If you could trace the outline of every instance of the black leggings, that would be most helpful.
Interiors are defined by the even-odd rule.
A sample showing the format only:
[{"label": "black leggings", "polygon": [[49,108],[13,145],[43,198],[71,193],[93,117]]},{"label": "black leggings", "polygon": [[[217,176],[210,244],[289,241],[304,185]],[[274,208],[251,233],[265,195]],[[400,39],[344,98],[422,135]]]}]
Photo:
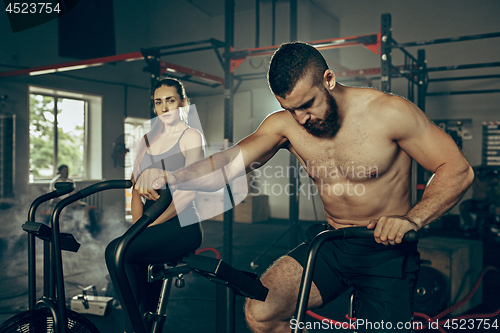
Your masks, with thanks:
[{"label": "black leggings", "polygon": [[[193,224],[183,227],[180,226],[178,218],[175,218],[160,224],[149,227],[136,238],[130,245],[125,256],[125,269],[139,307],[141,311],[141,315],[148,311],[154,312],[156,309],[162,281],[160,280],[151,283],[147,282],[147,268],[149,264],[161,264],[182,256],[197,249],[201,245],[202,239],[202,232],[200,223]],[[127,311],[127,305],[123,303],[122,293],[118,287],[117,280],[122,277],[116,275],[116,268],[114,264],[115,250],[119,237],[110,243],[106,248],[105,257],[110,277],[119,301],[125,311]],[[128,315],[126,315],[126,332],[133,332],[133,330]]]}]

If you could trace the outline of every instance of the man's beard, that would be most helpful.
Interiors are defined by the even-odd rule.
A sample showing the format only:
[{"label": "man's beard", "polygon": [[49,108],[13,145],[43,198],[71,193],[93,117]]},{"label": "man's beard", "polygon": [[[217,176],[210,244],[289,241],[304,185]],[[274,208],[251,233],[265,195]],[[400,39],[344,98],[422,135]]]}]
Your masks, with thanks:
[{"label": "man's beard", "polygon": [[307,121],[303,126],[311,135],[322,138],[327,137],[332,137],[336,134],[340,127],[338,112],[338,108],[337,104],[335,100],[325,88],[325,92],[327,100],[327,110],[325,111],[324,120],[316,119]]}]

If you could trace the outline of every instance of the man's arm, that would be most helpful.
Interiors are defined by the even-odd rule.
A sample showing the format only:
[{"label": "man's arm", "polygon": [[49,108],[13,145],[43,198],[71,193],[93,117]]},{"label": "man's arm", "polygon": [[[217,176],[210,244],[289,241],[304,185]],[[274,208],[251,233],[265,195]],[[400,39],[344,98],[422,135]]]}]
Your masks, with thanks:
[{"label": "man's arm", "polygon": [[383,217],[375,221],[370,222],[369,228],[375,227],[375,238],[380,242],[386,244],[399,243],[406,232],[412,229],[417,230],[432,222],[452,208],[462,197],[473,181],[474,173],[470,165],[449,135],[436,126],[413,104],[401,98],[393,96],[384,96],[384,104],[388,111],[383,113],[383,118],[387,123],[389,137],[398,143],[403,150],[418,163],[427,170],[434,173],[434,177],[423,193],[422,199],[404,216],[398,217]]},{"label": "man's arm", "polygon": [[[282,112],[277,112],[266,118],[255,132],[241,141],[235,146],[222,152],[214,154],[210,157],[174,172],[167,176],[169,185],[175,186],[179,189],[190,190],[211,191],[215,191],[223,187],[238,177],[264,164],[281,148],[288,142],[283,133],[283,117],[286,115]],[[214,177],[212,173],[224,169],[225,177]],[[161,185],[161,179],[158,184]]]}]

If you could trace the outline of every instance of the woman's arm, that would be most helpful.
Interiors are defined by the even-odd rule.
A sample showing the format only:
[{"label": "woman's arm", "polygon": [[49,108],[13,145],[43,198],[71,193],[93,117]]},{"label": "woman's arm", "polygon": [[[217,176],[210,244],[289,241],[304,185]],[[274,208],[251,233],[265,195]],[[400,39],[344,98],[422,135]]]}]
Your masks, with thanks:
[{"label": "woman's arm", "polygon": [[133,221],[134,223],[142,216],[143,212],[143,207],[142,198],[138,192],[134,189],[132,189],[131,208]]}]

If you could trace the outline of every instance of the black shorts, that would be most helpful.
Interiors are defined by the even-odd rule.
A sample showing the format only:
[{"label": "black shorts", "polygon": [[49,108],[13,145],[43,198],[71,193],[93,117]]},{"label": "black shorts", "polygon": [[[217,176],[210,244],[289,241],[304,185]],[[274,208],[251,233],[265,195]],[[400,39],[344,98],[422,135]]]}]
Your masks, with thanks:
[{"label": "black shorts", "polygon": [[[405,325],[413,319],[413,295],[419,268],[419,255],[416,248],[418,242],[405,243],[394,246],[376,243],[374,239],[369,239],[346,239],[326,242],[321,248],[317,257],[313,277],[313,281],[319,290],[324,305],[335,299],[352,286],[356,291],[356,315],[358,326],[358,332],[382,332],[381,328],[389,328],[396,329]],[[310,242],[318,233],[331,228],[328,224],[315,224],[308,228],[307,233],[308,239],[287,254],[296,260],[304,267],[307,256],[307,250]],[[407,328],[399,331],[409,331]]]}]

